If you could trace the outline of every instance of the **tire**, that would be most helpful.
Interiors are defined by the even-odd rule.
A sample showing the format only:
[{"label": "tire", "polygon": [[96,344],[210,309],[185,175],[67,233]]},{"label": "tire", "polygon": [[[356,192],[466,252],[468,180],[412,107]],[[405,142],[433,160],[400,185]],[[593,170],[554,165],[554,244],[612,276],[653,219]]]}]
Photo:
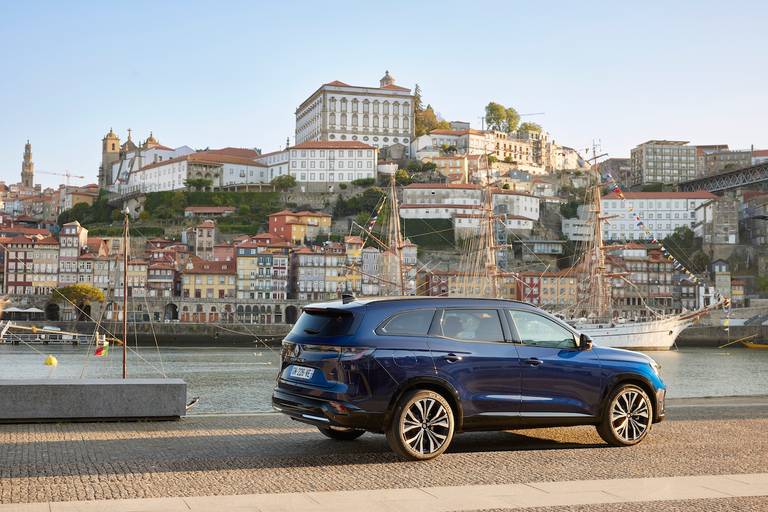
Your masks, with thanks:
[{"label": "tire", "polygon": [[332,427],[318,427],[318,429],[322,434],[331,439],[338,441],[352,441],[358,438],[364,434],[366,430],[361,430],[349,428]]},{"label": "tire", "polygon": [[449,446],[453,438],[455,424],[454,413],[448,401],[441,394],[427,390],[414,390],[404,395],[396,405],[390,425],[386,432],[387,441],[392,450],[402,457],[413,460],[429,460],[441,455]]},{"label": "tire", "polygon": [[597,430],[601,438],[611,446],[631,446],[639,443],[645,438],[652,428],[653,416],[653,403],[643,389],[635,385],[626,384],[619,386],[610,394],[605,407],[601,421],[597,426]]}]

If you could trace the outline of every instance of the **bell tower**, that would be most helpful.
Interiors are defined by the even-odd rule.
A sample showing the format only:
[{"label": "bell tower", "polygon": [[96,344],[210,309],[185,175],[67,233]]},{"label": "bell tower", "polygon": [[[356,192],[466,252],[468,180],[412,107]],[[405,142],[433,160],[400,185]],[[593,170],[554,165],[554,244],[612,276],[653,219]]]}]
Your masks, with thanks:
[{"label": "bell tower", "polygon": [[23,187],[31,189],[34,187],[34,164],[32,161],[32,153],[30,141],[28,139],[25,146],[23,160],[21,174],[21,183]]},{"label": "bell tower", "polygon": [[395,78],[391,75],[390,74],[388,70],[387,70],[384,75],[380,80],[380,88],[383,88],[387,86],[394,85],[395,83]]},{"label": "bell tower", "polygon": [[105,135],[102,141],[102,162],[99,171],[99,184],[100,188],[106,188],[112,184],[112,165],[119,160],[120,154],[120,139],[113,131],[111,127],[109,133]]}]

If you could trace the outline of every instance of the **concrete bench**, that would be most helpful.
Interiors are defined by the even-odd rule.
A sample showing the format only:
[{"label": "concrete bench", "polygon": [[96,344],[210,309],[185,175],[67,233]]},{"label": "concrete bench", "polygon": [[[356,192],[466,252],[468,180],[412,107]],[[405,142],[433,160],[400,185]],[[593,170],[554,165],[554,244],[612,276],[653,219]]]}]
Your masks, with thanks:
[{"label": "concrete bench", "polygon": [[186,383],[180,379],[24,379],[0,380],[0,422],[92,421],[149,420],[173,420],[185,415],[186,407]]}]

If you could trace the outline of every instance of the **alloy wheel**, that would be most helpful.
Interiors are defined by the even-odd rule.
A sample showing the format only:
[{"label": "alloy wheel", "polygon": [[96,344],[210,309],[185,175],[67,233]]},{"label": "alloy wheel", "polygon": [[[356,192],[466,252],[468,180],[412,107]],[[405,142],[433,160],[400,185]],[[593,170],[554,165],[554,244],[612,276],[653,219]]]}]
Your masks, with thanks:
[{"label": "alloy wheel", "polygon": [[424,455],[428,455],[437,451],[443,446],[450,433],[450,425],[448,413],[441,403],[432,398],[422,398],[412,403],[402,418],[400,431],[404,442],[414,451]]},{"label": "alloy wheel", "polygon": [[644,435],[650,426],[651,422],[650,413],[651,409],[647,397],[643,394],[634,389],[630,388],[619,394],[614,398],[610,412],[610,419],[611,427],[617,437],[627,443],[632,443],[636,441]]}]

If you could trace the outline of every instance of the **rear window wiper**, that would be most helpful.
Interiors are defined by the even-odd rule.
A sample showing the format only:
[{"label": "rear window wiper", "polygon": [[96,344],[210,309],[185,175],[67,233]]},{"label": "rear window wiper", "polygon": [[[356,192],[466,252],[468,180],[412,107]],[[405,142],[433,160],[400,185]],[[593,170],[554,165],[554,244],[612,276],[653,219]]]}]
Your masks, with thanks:
[{"label": "rear window wiper", "polygon": [[305,330],[304,328],[304,332],[311,335],[316,335],[320,333],[320,331],[318,330],[307,328]]}]

